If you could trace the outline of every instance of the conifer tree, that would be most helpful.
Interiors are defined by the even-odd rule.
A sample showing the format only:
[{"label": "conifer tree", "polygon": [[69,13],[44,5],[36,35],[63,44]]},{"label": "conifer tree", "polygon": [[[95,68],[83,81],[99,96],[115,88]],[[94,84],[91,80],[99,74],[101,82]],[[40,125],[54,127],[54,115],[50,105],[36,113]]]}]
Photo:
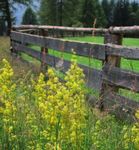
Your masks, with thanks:
[{"label": "conifer tree", "polygon": [[109,0],[102,0],[102,6],[107,22],[106,27],[108,27],[112,25],[113,19],[113,14],[114,2],[116,1],[112,0],[111,1]]},{"label": "conifer tree", "polygon": [[84,0],[82,8],[82,20],[81,18],[84,27],[92,27],[93,23],[93,22],[96,18],[95,6],[94,5],[92,0]]},{"label": "conifer tree", "polygon": [[80,0],[62,0],[43,0],[41,1],[40,14],[40,20],[42,24],[54,25],[67,26],[72,26],[78,24],[79,18],[80,4],[79,2]]},{"label": "conifer tree", "polygon": [[39,13],[40,19],[41,24],[54,25],[58,25],[57,22],[57,4],[58,0],[41,0],[41,4]]},{"label": "conifer tree", "polygon": [[128,21],[130,13],[129,8],[130,4],[129,6],[129,0],[118,0],[118,1],[114,9],[114,16],[113,25],[118,26],[127,26],[128,25]]},{"label": "conifer tree", "polygon": [[103,10],[102,6],[99,1],[93,0],[84,0],[82,7],[82,22],[85,28],[86,27],[92,27],[93,25],[93,23],[95,19],[97,20],[96,27],[105,27],[106,25],[106,17]]},{"label": "conifer tree", "polygon": [[28,24],[35,24],[33,25],[38,24],[37,17],[35,13],[32,9],[31,7],[28,7],[25,12],[23,16],[22,24],[26,25],[26,24],[30,25]]},{"label": "conifer tree", "polygon": [[31,3],[32,0],[11,0],[13,1],[9,0],[1,0],[0,3],[0,9],[5,21],[7,22],[7,29],[8,27],[7,33],[9,36],[12,25],[12,8],[13,8],[15,3],[17,3],[26,4],[26,5],[30,3]]}]

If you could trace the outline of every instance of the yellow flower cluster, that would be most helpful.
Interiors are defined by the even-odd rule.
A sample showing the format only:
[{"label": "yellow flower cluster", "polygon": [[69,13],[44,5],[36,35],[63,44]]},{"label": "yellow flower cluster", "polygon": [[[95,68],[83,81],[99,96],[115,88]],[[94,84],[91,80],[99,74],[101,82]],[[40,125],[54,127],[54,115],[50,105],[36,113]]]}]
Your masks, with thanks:
[{"label": "yellow flower cluster", "polygon": [[45,81],[45,78],[43,74],[40,75],[36,83],[34,80],[31,84],[25,84],[22,80],[16,84],[12,81],[13,71],[9,64],[6,60],[3,60],[3,64],[0,70],[0,134],[0,138],[3,140],[0,140],[0,148],[5,149],[20,149],[20,148],[32,150],[36,149],[37,150],[47,149],[50,150],[57,150],[68,149],[70,145],[71,149],[82,149],[82,142],[83,144],[85,139],[86,117],[86,110],[84,84],[84,77],[82,69],[81,70],[74,61],[65,76],[65,81],[61,82],[55,73],[54,69],[48,69],[48,81]]},{"label": "yellow flower cluster", "polygon": [[137,119],[137,121],[134,126],[130,129],[127,127],[125,125],[123,129],[124,133],[124,145],[125,149],[130,149],[132,147],[133,148],[134,146],[134,149],[139,150],[139,111],[137,111],[135,115]]},{"label": "yellow flower cluster", "polygon": [[84,83],[84,79],[83,81],[84,76],[82,70],[78,67],[76,63],[73,63],[67,74],[65,78],[66,82],[60,82],[58,78],[57,78],[53,69],[49,69],[48,74],[49,80],[45,83],[43,74],[40,74],[39,79],[36,85],[35,86],[35,90],[34,94],[36,103],[37,104],[40,115],[40,117],[46,125],[41,132],[41,136],[46,139],[50,142],[49,144],[54,146],[55,144],[56,148],[56,149],[60,149],[61,145],[65,144],[65,143],[77,145],[81,142],[84,136],[83,131],[84,126],[85,128],[85,111],[86,109],[84,99],[85,101],[84,91],[82,87]]},{"label": "yellow flower cluster", "polygon": [[[15,95],[14,93],[16,86],[17,85],[13,84],[11,79],[13,75],[13,71],[8,62],[4,59],[3,58],[2,64],[2,68],[0,70],[0,116],[1,122],[3,125],[3,136],[5,136],[5,143],[7,142],[8,143],[9,142],[11,143],[15,140],[16,136],[14,133],[14,129],[16,122],[16,108],[14,103]],[[5,144],[4,147],[4,148],[8,148],[9,145],[7,144],[7,145]]]},{"label": "yellow flower cluster", "polygon": [[80,138],[82,138],[83,134],[81,134],[81,129],[83,129],[85,124],[85,120],[84,116],[86,115],[85,99],[85,91],[83,90],[84,80],[84,75],[82,69],[78,67],[76,62],[73,62],[70,69],[69,69],[65,78],[66,82],[67,81],[65,85],[66,85],[69,95],[68,93],[69,112],[67,113],[71,114],[71,118],[69,119],[72,119],[71,126],[71,136],[72,142],[75,141],[80,141]]},{"label": "yellow flower cluster", "polygon": [[133,126],[132,130],[133,136],[133,141],[135,145],[135,146],[137,149],[138,150],[139,148],[139,109],[136,113],[137,123]]}]

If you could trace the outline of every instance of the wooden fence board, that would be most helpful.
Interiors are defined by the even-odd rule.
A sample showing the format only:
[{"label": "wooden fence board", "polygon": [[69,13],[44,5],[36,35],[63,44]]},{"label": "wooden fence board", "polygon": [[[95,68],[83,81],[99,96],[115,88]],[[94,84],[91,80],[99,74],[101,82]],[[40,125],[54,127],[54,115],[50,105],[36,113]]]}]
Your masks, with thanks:
[{"label": "wooden fence board", "polygon": [[105,58],[105,46],[100,44],[87,43],[83,42],[72,41],[68,41],[61,39],[52,38],[48,37],[45,37],[34,35],[24,33],[14,32],[14,30],[11,34],[11,39],[22,43],[30,43],[38,45],[49,48],[56,50],[59,50],[71,53],[73,53],[72,49],[73,51],[73,48],[77,55],[90,57],[102,60],[106,59]]},{"label": "wooden fence board", "polygon": [[121,26],[122,27],[111,27],[108,29],[110,33],[117,34],[130,34],[134,35],[139,33],[139,26],[129,26],[125,27]]},{"label": "wooden fence board", "polygon": [[109,55],[118,56],[123,57],[129,59],[139,60],[139,48],[127,47],[122,46],[118,45],[107,44],[106,49],[106,54]]},{"label": "wooden fence board", "polygon": [[115,86],[120,87],[131,90],[135,92],[138,92],[139,94],[139,73],[135,73],[131,71],[126,71],[128,70],[121,69],[117,67],[111,67],[108,65],[107,64],[104,68],[103,73],[103,79],[104,81],[109,83],[110,84]]},{"label": "wooden fence board", "polygon": [[100,44],[90,43],[71,41],[68,40],[68,41],[61,39],[46,37],[45,37],[34,35],[23,33],[16,32],[12,32],[11,36],[13,40],[15,40],[22,43],[30,43],[46,47],[56,50],[59,50],[64,51],[69,53],[73,53],[72,52],[73,49],[75,51],[77,55],[83,56],[90,57],[102,60],[106,59],[105,58],[105,50],[107,55],[110,55],[123,57],[129,59],[139,60],[139,48],[125,47],[117,45],[107,44],[106,45]]},{"label": "wooden fence board", "polygon": [[[85,75],[86,79],[85,78],[88,87],[93,88],[97,90],[100,90],[101,89],[102,79],[102,71],[96,69],[90,68],[86,66],[79,64],[78,63],[79,67],[81,67],[82,68]],[[71,62],[71,61],[64,60],[60,58],[50,55],[46,55],[45,63],[57,69],[58,70],[63,72],[64,73],[70,68]],[[12,44],[14,49],[20,53],[21,52],[23,52],[39,60],[41,60],[41,52],[36,51],[24,45],[23,45],[13,42],[13,44]]]},{"label": "wooden fence board", "polygon": [[24,33],[28,33],[34,31],[38,31],[35,29],[25,29],[21,30],[18,30],[19,32]]},{"label": "wooden fence board", "polygon": [[12,31],[11,34],[11,39],[15,41],[21,42],[22,43],[26,43],[35,44],[41,46],[46,47],[46,44],[43,39],[43,36],[33,35],[25,33],[23,33]]},{"label": "wooden fence board", "polygon": [[41,60],[41,53],[30,48],[24,45],[19,44],[14,42],[12,42],[13,49],[17,51],[18,53],[22,52],[27,54],[32,57],[36,58],[37,60]]},{"label": "wooden fence board", "polygon": [[52,38],[49,38],[47,41],[48,47],[52,49],[58,50],[62,50],[66,52],[72,53],[72,49],[73,50],[75,51],[77,55],[89,57],[96,58],[102,60],[106,59],[105,58],[105,47],[104,45],[96,44],[87,43],[81,42],[69,41],[63,40],[65,41],[61,40]]},{"label": "wooden fence board", "polygon": [[57,26],[53,26],[41,25],[21,25],[19,26],[13,26],[13,29],[44,29],[53,30],[58,31],[56,30],[70,31],[77,32],[75,31],[82,32],[91,32],[91,34],[93,30],[94,31],[97,33],[104,33],[108,31],[108,29],[102,28],[86,28],[72,27]]},{"label": "wooden fence board", "polygon": [[47,29],[56,30],[71,31],[89,32],[95,31],[97,33],[105,33],[109,31],[110,33],[117,34],[129,34],[129,33],[133,35],[139,33],[139,26],[132,26],[122,27],[124,26],[118,27],[110,27],[109,29],[101,28],[87,28],[71,27],[55,26],[39,25],[21,25],[19,26],[13,26],[13,29]]}]

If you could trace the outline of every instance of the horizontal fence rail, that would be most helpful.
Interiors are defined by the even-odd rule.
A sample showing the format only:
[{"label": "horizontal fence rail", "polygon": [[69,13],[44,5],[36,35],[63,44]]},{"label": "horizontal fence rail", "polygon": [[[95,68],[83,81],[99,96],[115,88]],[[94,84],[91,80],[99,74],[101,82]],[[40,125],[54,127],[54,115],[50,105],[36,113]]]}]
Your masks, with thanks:
[{"label": "horizontal fence rail", "polygon": [[103,80],[108,83],[112,85],[113,85],[123,88],[128,89],[135,92],[139,92],[139,75],[138,73],[134,73],[130,71],[124,70],[117,67],[112,67],[108,65],[106,66],[105,64],[105,67],[103,69]]},{"label": "horizontal fence rail", "polygon": [[78,31],[90,32],[94,31],[98,32],[103,33],[107,32],[107,29],[102,28],[96,29],[98,28],[81,28],[77,27],[79,28],[75,27],[69,27],[55,26],[45,26],[31,25],[21,25],[19,26],[13,26],[13,29],[17,29],[15,30],[19,29],[17,30],[24,29],[46,29],[50,30],[48,29],[53,30],[58,30],[73,31],[75,32]]},{"label": "horizontal fence rail", "polygon": [[34,35],[26,34],[27,33],[22,33],[14,32],[14,30],[11,34],[11,38],[14,40],[19,41],[17,42],[28,43],[35,44],[41,46],[49,48],[56,50],[62,51],[70,53],[74,53],[72,51],[74,50],[78,55],[83,56],[92,57],[97,59],[104,60],[105,58],[105,49],[104,51],[102,50],[106,47],[104,45],[89,43],[82,42],[70,41],[68,39],[68,41],[61,39],[46,37]]},{"label": "horizontal fence rail", "polygon": [[[102,62],[102,69],[100,70],[82,64],[78,64],[83,70],[86,77],[86,85],[91,88],[99,92],[99,100],[93,97],[90,102],[94,105],[99,105],[99,107],[113,113],[119,117],[123,118],[128,117],[132,120],[134,119],[133,115],[138,108],[139,110],[139,102],[134,101],[119,94],[119,90],[120,88],[129,90],[139,94],[139,73],[123,69],[120,68],[120,62],[121,58],[136,60],[139,60],[139,48],[131,47],[121,46],[122,42],[123,34],[130,33],[139,32],[139,26],[129,27],[117,27],[106,29],[97,29],[96,31],[100,32],[101,31],[105,32],[105,36],[104,43],[106,44],[100,44],[83,42],[71,41],[63,39],[48,37],[45,29],[53,29],[78,31],[92,31],[91,27],[88,29],[80,28],[76,29],[76,28],[63,27],[45,26],[20,26],[18,27],[14,27],[14,31],[11,32],[11,40],[12,52],[15,52],[17,55],[21,53],[25,53],[33,57],[42,62],[43,65],[48,65],[53,67],[65,73],[71,65],[71,61],[49,54],[49,49],[53,49],[53,51],[58,51],[62,53],[72,54],[76,54],[78,56],[82,56],[88,58],[89,60],[93,58],[97,59]],[[30,34],[24,32],[31,31],[33,29],[40,29],[39,35]],[[41,50],[39,51],[35,50],[30,46],[31,44],[40,46]]]},{"label": "horizontal fence rail", "polygon": [[109,55],[122,57],[128,59],[139,60],[139,48],[132,48],[134,47],[131,48],[123,46],[111,44],[113,45],[110,44],[107,44],[106,49],[106,54]]},{"label": "horizontal fence rail", "polygon": [[[101,89],[102,77],[101,78],[102,74],[101,71],[96,69],[90,69],[89,67],[79,64],[79,66],[83,69],[85,76],[86,74],[87,85],[91,88],[95,88],[93,89],[99,90]],[[69,68],[71,64],[71,62],[70,61],[62,60],[60,60],[62,59],[57,57],[47,54],[49,55],[46,55],[44,62],[49,65],[56,68],[65,73]],[[12,45],[14,49],[15,50],[19,53],[23,52],[27,54],[32,57],[36,58],[36,59],[41,61],[41,52],[36,51],[31,48],[28,47],[24,45],[18,43],[12,42]],[[60,62],[63,64],[58,64]],[[90,75],[91,73],[91,77]],[[18,41],[19,43],[19,40]]]},{"label": "horizontal fence rail", "polygon": [[136,35],[139,34],[139,26],[135,26],[119,27],[110,27],[109,29],[103,28],[86,28],[72,27],[56,26],[39,25],[38,25],[22,25],[18,26],[13,26],[13,30],[16,30],[23,31],[23,32],[27,30],[30,31],[28,30],[43,29],[48,31],[51,30],[55,32],[58,31],[62,31],[69,32],[67,31],[76,32],[88,32],[93,34],[94,32],[97,33],[101,33],[106,34],[104,33],[110,32],[112,34],[123,34],[127,35],[127,34],[132,36],[136,34]]}]

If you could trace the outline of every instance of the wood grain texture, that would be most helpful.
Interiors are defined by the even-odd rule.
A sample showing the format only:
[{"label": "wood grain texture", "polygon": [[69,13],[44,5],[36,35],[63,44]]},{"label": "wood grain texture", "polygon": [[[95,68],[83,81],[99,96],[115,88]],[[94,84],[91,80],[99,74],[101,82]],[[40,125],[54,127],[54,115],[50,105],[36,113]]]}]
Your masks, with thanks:
[{"label": "wood grain texture", "polygon": [[[85,75],[85,79],[87,86],[94,89],[99,91],[101,89],[102,79],[102,71],[96,69],[90,68],[86,66],[79,64],[78,63],[79,67],[81,67],[82,68]],[[69,69],[71,65],[71,61],[64,60],[60,58],[47,54],[46,56],[45,63],[50,66],[51,66],[64,73]],[[41,61],[41,52],[36,51],[24,45],[19,44],[17,43],[13,43],[13,47],[17,52],[18,50],[18,53],[22,52],[27,54],[32,57],[36,58],[37,60]]]},{"label": "wood grain texture", "polygon": [[[103,77],[103,79],[102,86],[100,94],[99,107],[102,111],[104,107],[104,105],[105,93],[110,90],[113,92],[118,92],[119,88],[118,86],[109,85],[107,81],[106,83]],[[102,67],[103,73],[106,71],[104,71],[107,64],[108,64],[112,67],[120,67],[120,63],[121,59],[120,57],[110,55],[106,55],[106,57],[104,61],[103,62],[103,69]],[[122,35],[111,34],[108,32],[107,32],[104,37],[104,43],[107,44],[114,44],[121,45],[122,43]],[[107,49],[107,46],[106,47]]]},{"label": "wood grain texture", "polygon": [[119,67],[112,67],[108,65],[106,65],[103,70],[103,80],[107,83],[114,86],[123,88],[128,89],[135,92],[139,93],[139,73],[137,73],[130,71],[118,68]]},{"label": "wood grain texture", "polygon": [[70,31],[74,31],[74,32],[78,31],[79,33],[79,31],[84,32],[91,32],[91,34],[93,30],[94,31],[97,33],[104,33],[108,31],[107,29],[103,28],[86,28],[72,27],[57,26],[53,26],[41,25],[21,25],[19,26],[13,26],[13,29],[45,29],[59,31],[57,30]]},{"label": "wood grain texture", "polygon": [[73,41],[68,41],[61,39],[46,37],[34,35],[24,33],[14,32],[14,30],[11,34],[11,39],[16,41],[26,43],[30,43],[45,47],[56,50],[63,51],[70,53],[73,53],[73,49],[75,51],[77,55],[89,57],[94,58],[101,60],[104,60],[105,58],[105,46],[100,44],[89,43]]},{"label": "wood grain texture", "polygon": [[22,53],[21,52],[28,54],[30,56],[35,58],[40,61],[41,59],[41,53],[30,48],[24,45],[18,43],[12,42],[13,49],[18,53]]},{"label": "wood grain texture", "polygon": [[103,28],[86,28],[70,27],[58,26],[54,26],[38,25],[21,25],[19,26],[13,26],[13,29],[19,30],[20,29],[41,29],[56,30],[54,31],[58,30],[69,31],[74,31],[74,32],[78,31],[83,32],[81,31],[87,32],[91,32],[91,34],[94,30],[97,33],[105,33],[109,31],[110,33],[115,34],[132,34],[130,35],[138,34],[139,32],[139,26],[131,26],[123,27],[125,26],[117,27],[111,27],[107,29]]},{"label": "wood grain texture", "polygon": [[115,34],[134,34],[132,35],[137,34],[139,33],[139,26],[128,26],[126,27],[122,26],[120,27],[111,27],[108,29],[110,33]]},{"label": "wood grain texture", "polygon": [[139,48],[129,47],[122,46],[118,45],[111,44],[107,44],[106,49],[106,53],[107,55],[118,56],[128,59],[130,59],[139,60]]}]

